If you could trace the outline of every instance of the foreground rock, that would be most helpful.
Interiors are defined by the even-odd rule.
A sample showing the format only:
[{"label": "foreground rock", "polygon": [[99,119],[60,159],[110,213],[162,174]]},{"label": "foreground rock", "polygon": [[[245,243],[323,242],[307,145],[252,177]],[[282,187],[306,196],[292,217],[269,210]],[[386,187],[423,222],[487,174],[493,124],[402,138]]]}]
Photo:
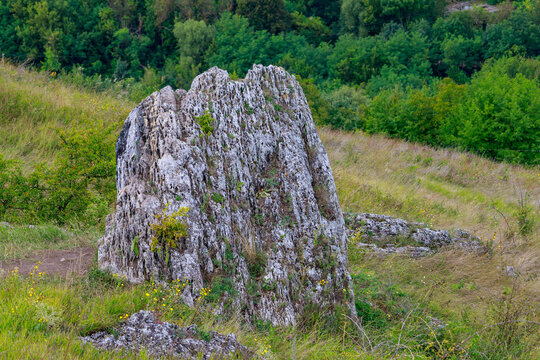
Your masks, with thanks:
[{"label": "foreground rock", "polygon": [[201,335],[195,325],[184,328],[169,323],[157,321],[153,312],[147,311],[141,311],[132,315],[129,319],[113,330],[114,335],[107,332],[98,332],[86,337],[82,338],[83,343],[89,343],[103,350],[127,351],[138,352],[144,349],[149,354],[156,357],[171,356],[187,359],[233,358],[240,359],[253,359],[254,353],[237,342],[234,334],[224,335],[212,331],[208,334]]},{"label": "foreground rock", "polygon": [[[277,324],[293,324],[308,304],[327,309],[342,305],[355,314],[351,278],[347,270],[347,244],[345,227],[328,158],[315,128],[307,101],[298,82],[280,67],[254,66],[244,80],[232,81],[226,72],[214,67],[196,78],[188,92],[167,87],[145,99],[127,118],[117,143],[117,212],[108,219],[104,237],[100,241],[98,256],[99,266],[126,277],[130,282],[140,282],[151,278],[162,280],[184,279],[189,283],[182,295],[187,304],[195,303],[202,288],[212,288],[213,297],[219,296],[225,305],[216,311],[241,311],[248,319],[257,318]],[[188,234],[167,251],[152,251],[151,244],[154,234],[150,227],[168,203],[167,214],[184,207],[190,208],[186,218]]]},{"label": "foreground rock", "polygon": [[356,246],[368,248],[381,255],[386,255],[395,253],[415,257],[422,257],[433,253],[444,246],[457,246],[464,249],[477,252],[484,252],[485,248],[481,243],[480,239],[460,229],[453,232],[430,229],[425,224],[410,222],[405,220],[383,215],[366,213],[358,214],[349,213],[345,215],[348,226],[347,235],[352,239]]}]

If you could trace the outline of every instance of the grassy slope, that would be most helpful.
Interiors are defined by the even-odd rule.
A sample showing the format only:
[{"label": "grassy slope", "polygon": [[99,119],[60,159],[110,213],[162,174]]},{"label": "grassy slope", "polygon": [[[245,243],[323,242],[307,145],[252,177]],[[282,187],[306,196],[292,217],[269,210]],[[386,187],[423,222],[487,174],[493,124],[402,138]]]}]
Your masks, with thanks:
[{"label": "grassy slope", "polygon": [[[438,150],[397,140],[359,134],[351,134],[323,129],[320,133],[330,158],[343,211],[370,212],[390,215],[427,223],[436,228],[451,229],[466,229],[487,242],[493,240],[493,256],[480,257],[455,251],[443,252],[436,256],[413,262],[394,259],[369,262],[369,266],[375,270],[393,273],[399,277],[408,277],[412,274],[424,274],[426,266],[434,282],[444,281],[443,288],[439,287],[440,301],[449,301],[458,306],[466,305],[473,306],[479,296],[497,293],[507,281],[502,270],[507,266],[514,266],[528,281],[521,287],[530,300],[540,302],[540,227],[537,222],[540,217],[540,171],[539,167],[528,169],[503,163],[494,162],[474,155],[447,150]],[[525,199],[526,218],[534,223],[534,228],[525,236],[519,236],[520,199]],[[447,294],[443,290],[463,279],[474,284],[478,291]],[[398,262],[400,266],[389,266]]]},{"label": "grassy slope", "polygon": [[[0,153],[9,158],[21,161],[23,169],[28,171],[41,162],[52,164],[58,149],[58,138],[54,128],[69,128],[85,122],[108,122],[121,124],[135,104],[125,100],[116,99],[112,96],[84,91],[68,86],[43,74],[29,71],[6,64],[0,64]],[[47,225],[33,229],[22,227],[7,228],[0,225],[0,260],[24,257],[35,250],[54,249],[64,249],[72,247],[95,245],[96,234],[94,229],[78,231],[63,232],[51,225]]]},{"label": "grassy slope", "polygon": [[[395,140],[319,129],[332,165],[343,210],[382,213],[425,222],[440,228],[464,228],[485,239],[494,239],[492,255],[477,256],[452,250],[424,259],[374,258],[352,247],[350,251],[351,270],[366,285],[357,289],[357,297],[384,308],[390,325],[381,329],[373,328],[370,334],[373,342],[391,339],[396,343],[403,316],[399,311],[413,309],[404,303],[420,304],[431,313],[449,322],[469,323],[472,330],[488,323],[488,301],[513,283],[501,271],[507,265],[512,265],[522,273],[519,296],[537,308],[540,297],[540,284],[538,276],[540,253],[540,230],[538,225],[526,236],[517,235],[520,196],[526,193],[531,209],[526,219],[539,218],[540,176],[538,168],[529,169],[489,161],[472,155],[446,150],[436,150]],[[154,289],[150,284],[132,287],[93,271],[87,278],[21,280],[15,275],[0,285],[0,345],[1,357],[19,359],[24,348],[24,358],[39,358],[43,356],[90,359],[99,357],[97,352],[80,346],[76,337],[93,330],[107,328],[119,321],[121,315],[145,308],[160,307],[153,300]],[[49,126],[75,126],[79,119],[108,119],[119,122],[135,104],[107,96],[80,91],[39,74],[24,72],[8,65],[0,65],[0,153],[32,164],[53,159],[57,140]],[[243,328],[235,320],[215,324],[215,318],[202,307],[195,312],[176,303],[173,297],[162,294],[172,312],[164,311],[163,318],[180,323],[196,322],[204,329],[216,328],[221,331],[235,331],[242,342],[257,349],[261,353],[271,345],[266,355],[272,358],[328,358],[371,358],[363,353],[347,333],[323,335],[317,329],[303,333],[290,329],[261,328],[256,331]],[[4,249],[15,244],[15,237],[0,237]],[[533,358],[539,354],[525,338],[523,343],[532,348],[524,358]],[[52,244],[42,239],[40,243],[48,247],[65,246]],[[3,257],[23,256],[25,251],[19,251]],[[34,300],[40,292],[44,299]],[[508,219],[508,226],[498,211]]]},{"label": "grassy slope", "polygon": [[77,230],[71,229],[67,231],[50,224],[48,225],[39,225],[34,227],[20,226],[12,226],[8,227],[0,225],[0,261],[24,258],[37,251],[42,250],[58,249],[63,250],[81,247],[95,247],[99,236],[99,232],[92,229]]},{"label": "grassy slope", "polygon": [[54,159],[58,142],[54,127],[67,128],[82,122],[95,121],[123,122],[135,104],[127,101],[118,100],[111,96],[82,91],[63,84],[41,73],[30,72],[7,64],[0,64],[0,152],[7,157],[33,164],[43,161],[51,163]]}]

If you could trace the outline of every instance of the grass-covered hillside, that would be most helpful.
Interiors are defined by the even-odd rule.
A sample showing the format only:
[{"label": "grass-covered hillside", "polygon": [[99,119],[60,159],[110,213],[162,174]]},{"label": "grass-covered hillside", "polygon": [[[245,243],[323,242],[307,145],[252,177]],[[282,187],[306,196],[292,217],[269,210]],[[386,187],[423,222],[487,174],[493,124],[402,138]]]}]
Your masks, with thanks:
[{"label": "grass-covered hillside", "polygon": [[91,123],[106,123],[121,124],[135,103],[118,100],[113,96],[106,96],[77,90],[72,87],[66,87],[45,73],[29,72],[23,68],[19,68],[5,64],[0,66],[0,153],[7,157],[23,161],[26,165],[35,165],[43,161],[51,164],[57,155],[58,147],[58,139],[54,128],[67,129],[87,125]]},{"label": "grass-covered hillside", "polygon": [[[222,290],[213,287],[197,301],[195,308],[186,308],[175,294],[182,284],[176,283],[167,288],[154,284],[132,285],[115,276],[97,270],[95,265],[88,270],[69,275],[42,275],[38,262],[30,275],[8,271],[0,278],[0,359],[147,359],[145,354],[105,354],[80,343],[79,336],[110,328],[141,308],[155,310],[161,320],[184,325],[196,323],[203,340],[210,330],[235,333],[240,342],[267,359],[534,359],[540,358],[540,203],[540,169],[492,161],[467,153],[436,149],[384,137],[338,131],[320,127],[319,132],[330,159],[343,211],[380,213],[426,223],[435,228],[468,230],[482,239],[487,248],[486,253],[478,254],[455,249],[445,249],[434,255],[419,259],[391,256],[382,258],[349,244],[350,271],[354,280],[357,312],[362,322],[353,322],[342,314],[324,317],[314,310],[295,327],[274,327],[264,323],[247,324],[241,319],[215,317],[212,312],[216,292]],[[9,270],[11,262],[48,256],[46,251],[96,247],[96,241],[103,229],[104,216],[112,210],[114,197],[114,143],[123,120],[136,104],[118,92],[95,92],[61,82],[53,77],[5,64],[0,64],[0,222],[7,221],[12,225],[0,224],[0,268]],[[508,276],[506,266],[513,266],[517,277]]]}]

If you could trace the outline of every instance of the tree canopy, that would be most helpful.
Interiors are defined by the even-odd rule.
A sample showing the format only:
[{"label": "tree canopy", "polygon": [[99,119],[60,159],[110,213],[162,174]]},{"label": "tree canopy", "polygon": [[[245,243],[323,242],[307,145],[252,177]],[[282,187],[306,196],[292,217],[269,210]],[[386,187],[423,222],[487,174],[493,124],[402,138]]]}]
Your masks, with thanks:
[{"label": "tree canopy", "polygon": [[[321,122],[337,127],[394,133],[414,141],[436,143],[434,129],[441,131],[439,118],[435,119],[425,107],[438,103],[418,100],[452,88],[449,82],[481,93],[489,87],[492,96],[501,96],[501,104],[519,102],[521,98],[511,93],[495,93],[498,85],[488,86],[489,82],[498,82],[511,89],[524,91],[523,98],[534,100],[534,84],[538,85],[538,76],[530,77],[531,65],[540,54],[540,2],[524,0],[499,4],[499,11],[491,14],[480,8],[447,14],[444,0],[350,0],[335,1],[303,0],[41,0],[5,0],[0,3],[0,53],[16,62],[26,62],[45,72],[76,78],[81,75],[91,79],[104,77],[116,82],[141,83],[139,96],[166,84],[187,89],[197,74],[212,66],[222,67],[235,76],[242,76],[256,63],[281,65],[301,78],[309,93],[313,106],[319,108],[317,117]],[[514,104],[513,110],[488,117],[494,121],[505,116],[522,116],[530,127],[538,118],[536,109]],[[418,128],[425,134],[410,136],[389,128],[403,126],[393,112],[418,118]],[[446,145],[477,149],[464,138],[476,138],[471,129],[446,138]],[[488,156],[522,162],[538,162],[537,152],[531,150],[529,156],[486,151]],[[496,73],[484,75],[486,64],[500,68],[498,59],[505,63],[513,76]],[[502,131],[522,136],[516,119],[506,131],[502,125],[482,127],[487,131]],[[462,129],[482,124],[479,117],[470,117],[475,123],[460,123]],[[387,124],[381,127],[377,118],[385,119]],[[473,111],[475,105],[469,103],[466,111]],[[453,113],[467,117],[465,110]],[[379,114],[376,110],[379,106],[387,112]],[[396,104],[383,104],[395,98]],[[426,113],[418,113],[417,108],[423,108]]]}]

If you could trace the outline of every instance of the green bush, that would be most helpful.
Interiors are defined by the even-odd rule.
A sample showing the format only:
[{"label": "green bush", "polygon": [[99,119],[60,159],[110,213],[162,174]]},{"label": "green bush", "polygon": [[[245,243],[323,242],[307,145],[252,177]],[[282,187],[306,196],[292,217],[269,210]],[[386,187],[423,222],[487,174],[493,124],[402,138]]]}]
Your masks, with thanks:
[{"label": "green bush", "polygon": [[211,134],[214,130],[214,126],[213,125],[215,121],[212,117],[209,110],[206,110],[202,116],[196,117],[197,123],[198,123],[200,127],[202,132],[201,136],[207,136]]},{"label": "green bush", "polygon": [[518,74],[513,78],[505,74],[494,73],[489,68],[478,73],[473,79],[467,89],[464,99],[453,114],[448,128],[444,130],[445,143],[463,148],[499,160],[533,165],[540,164],[540,100],[540,85],[537,81],[525,78],[522,74]]},{"label": "green bush", "polygon": [[150,226],[154,234],[150,245],[152,251],[155,251],[165,256],[165,264],[169,263],[171,249],[176,249],[179,245],[179,241],[189,235],[187,224],[184,219],[189,211],[188,207],[182,207],[176,211],[170,214],[167,214],[169,204],[167,204],[161,212],[155,216],[156,222]]},{"label": "green bush", "polygon": [[316,124],[332,124],[329,112],[330,110],[330,105],[324,98],[317,87],[312,79],[304,79],[300,76],[297,76],[297,79],[302,88],[307,101],[311,111],[313,119]]},{"label": "green bush", "polygon": [[366,131],[373,133],[383,133],[393,137],[402,138],[411,141],[420,142],[432,145],[440,145],[441,128],[461,100],[464,87],[456,84],[449,79],[440,82],[435,85],[418,90],[406,92],[399,89],[385,91],[376,96],[365,110],[364,122]]},{"label": "green bush", "polygon": [[354,130],[362,128],[362,122],[363,110],[369,102],[369,98],[362,88],[355,86],[350,86],[344,85],[330,92],[323,94],[323,99],[329,104],[329,114],[327,123],[334,127],[349,130]]},{"label": "green bush", "polygon": [[[382,133],[390,136],[430,145],[456,147],[496,159],[516,163],[536,165],[540,163],[540,86],[538,79],[538,66],[534,61],[515,58],[504,58],[496,62],[485,65],[483,69],[475,75],[469,84],[459,86],[449,78],[418,90],[402,90],[398,88],[384,91],[375,96],[369,105],[365,108],[362,122],[365,130],[372,133]],[[522,69],[527,76],[523,75],[518,69]]]},{"label": "green bush", "polygon": [[60,150],[53,167],[48,167],[44,164],[38,165],[33,172],[27,175],[23,173],[19,164],[0,155],[0,220],[18,223],[36,223],[51,222],[62,225],[71,222],[81,222],[92,225],[102,222],[109,210],[107,206],[115,201],[116,193],[114,177],[115,171],[114,135],[117,124],[110,125],[94,124],[82,129],[58,130]]}]

